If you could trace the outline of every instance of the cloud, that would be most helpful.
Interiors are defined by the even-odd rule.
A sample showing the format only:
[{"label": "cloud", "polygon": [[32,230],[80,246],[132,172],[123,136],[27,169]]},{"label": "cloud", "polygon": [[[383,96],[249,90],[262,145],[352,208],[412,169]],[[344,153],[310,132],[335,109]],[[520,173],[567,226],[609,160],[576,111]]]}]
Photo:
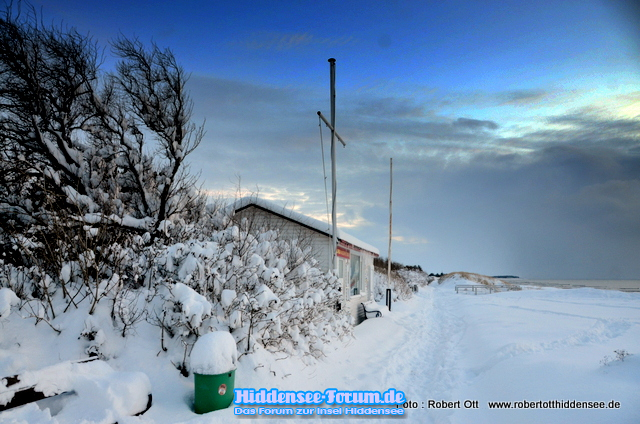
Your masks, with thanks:
[{"label": "cloud", "polygon": [[396,96],[378,97],[367,94],[348,98],[346,108],[339,122],[341,135],[379,147],[387,146],[393,150],[401,153],[406,150],[410,155],[421,155],[428,150],[472,149],[485,144],[496,137],[489,133],[498,130],[499,126],[495,121],[475,119],[470,117],[452,117],[439,115],[434,111],[434,102],[422,102],[409,97]]},{"label": "cloud", "polygon": [[495,153],[503,154],[515,154],[526,160],[527,157],[534,158],[552,149],[558,149],[558,153],[564,152],[555,159],[559,159],[563,155],[568,162],[571,155],[583,152],[616,149],[633,158],[640,152],[640,117],[622,117],[606,108],[586,107],[560,114],[538,118],[534,124],[521,130],[510,131],[514,136],[502,137],[500,131],[496,131],[489,142],[485,137],[476,137],[475,148],[480,142],[483,149],[480,155]]},{"label": "cloud", "polygon": [[206,119],[206,136],[202,147],[206,148],[215,144],[216,151],[222,153],[252,155],[268,160],[271,153],[287,155],[309,149],[308,140],[317,138],[317,104],[312,93],[289,87],[280,87],[219,78],[201,75],[192,75],[188,84],[194,103],[194,119],[198,121]]},{"label": "cloud", "polygon": [[495,96],[499,103],[503,105],[514,105],[518,106],[535,104],[550,98],[549,92],[542,89],[522,89],[518,90],[511,90],[497,93]]},{"label": "cloud", "polygon": [[631,236],[640,237],[640,179],[633,180],[610,180],[586,186],[572,196],[571,201],[576,207],[578,213],[592,219],[598,218],[604,221],[603,224],[608,231],[615,231],[626,237]]},{"label": "cloud", "polygon": [[356,44],[357,40],[352,36],[330,37],[318,37],[308,32],[300,33],[291,33],[267,31],[256,32],[241,40],[232,42],[235,45],[239,45],[250,50],[283,51],[291,50],[309,46],[339,47]]},{"label": "cloud", "polygon": [[494,133],[497,124],[491,121],[474,120],[467,118],[440,118],[380,120],[371,120],[363,118],[354,117],[348,120],[349,124],[339,131],[342,136],[352,140],[354,144],[359,145],[363,143],[378,157],[388,157],[392,156],[416,161],[436,157],[444,161],[456,157],[463,160],[468,160],[470,156],[488,150],[502,151],[505,147],[497,144],[498,137]]},{"label": "cloud", "polygon": [[[367,151],[363,162],[382,163],[377,168],[371,167],[366,180],[351,189],[366,192],[369,200],[378,204],[377,212],[368,218],[376,224],[365,239],[383,248],[387,242],[386,194],[372,191],[370,187],[386,187],[388,176],[388,156],[394,156],[394,226],[400,235],[393,255],[406,263],[419,263],[428,271],[470,270],[488,274],[510,273],[536,278],[632,278],[640,272],[640,266],[630,253],[640,251],[640,144],[637,119],[618,118],[592,107],[540,119],[541,129],[521,133],[518,138],[500,138],[500,128],[488,131],[481,121],[469,125],[474,131],[467,133],[454,126],[459,119],[436,121],[409,119],[369,126],[371,138],[384,129],[386,141],[394,134],[404,142],[372,144],[377,149],[386,149],[383,154]],[[425,244],[405,244],[411,238],[430,241]],[[426,155],[431,150],[438,153]]]},{"label": "cloud", "polygon": [[248,110],[256,110],[261,114],[271,108],[279,109],[283,107],[290,107],[301,95],[296,89],[285,87],[275,87],[263,84],[255,84],[248,82],[219,78],[212,76],[195,74],[190,77],[187,86],[194,100],[198,114],[215,118],[221,114],[240,120],[249,117],[241,115]]},{"label": "cloud", "polygon": [[486,120],[480,120],[465,118],[458,118],[451,124],[455,127],[463,129],[472,130],[481,130],[486,129],[491,130],[495,130],[499,128],[498,124],[492,121]]},{"label": "cloud", "polygon": [[292,190],[288,187],[280,186],[257,186],[251,187],[243,186],[241,177],[237,182],[236,187],[230,188],[225,188],[218,190],[204,190],[208,195],[214,198],[234,199],[243,197],[258,196],[267,200],[285,205],[294,210],[298,210],[301,204],[307,203],[311,200],[308,192],[296,190]]},{"label": "cloud", "polygon": [[360,99],[356,107],[352,110],[352,114],[386,120],[400,118],[417,118],[425,116],[425,112],[424,105],[417,104],[413,99],[397,97],[386,97],[382,98],[376,98]]},{"label": "cloud", "polygon": [[462,91],[444,91],[436,89],[422,90],[423,93],[428,93],[428,99],[432,106],[436,108],[451,108],[474,107],[478,108],[509,107],[518,107],[520,113],[520,108],[533,108],[537,109],[544,106],[562,105],[576,98],[580,94],[579,90],[550,87],[542,88],[527,88],[491,91],[484,90]]},{"label": "cloud", "polygon": [[527,147],[539,146],[551,143],[555,144],[560,143],[592,148],[604,147],[628,150],[636,148],[640,143],[640,119],[606,117],[597,110],[583,109],[578,111],[546,118],[546,126],[542,129],[523,134],[520,138]]},{"label": "cloud", "polygon": [[[524,161],[512,155],[509,166],[499,163],[500,157],[487,155],[467,163],[459,163],[447,168],[426,167],[395,176],[394,219],[405,234],[431,241],[424,245],[406,245],[398,242],[393,255],[410,263],[419,263],[428,271],[450,271],[462,269],[489,274],[509,273],[536,278],[633,278],[640,270],[640,266],[630,258],[628,252],[640,250],[640,166],[634,171],[626,155],[611,149],[597,152],[575,147],[546,149]],[[384,227],[379,230],[378,243],[384,243]]]},{"label": "cloud", "polygon": [[392,238],[392,240],[401,244],[405,245],[409,245],[426,244],[430,242],[425,238],[421,237],[409,236],[410,237],[395,235]]},{"label": "cloud", "polygon": [[[388,207],[389,157],[394,157],[394,258],[402,262],[419,264],[431,272],[466,270],[489,274],[509,274],[546,278],[632,278],[640,273],[640,266],[630,252],[640,251],[640,120],[629,114],[616,114],[614,109],[593,106],[531,119],[532,125],[515,130],[483,110],[440,106],[439,100],[401,95],[378,95],[368,92],[345,93],[338,118],[338,129],[349,145],[338,150],[338,208],[340,225],[355,236],[383,250],[388,244]],[[207,137],[190,160],[203,171],[207,189],[235,191],[235,175],[241,176],[242,186],[315,217],[326,220],[326,208],[317,119],[318,105],[326,104],[326,93],[194,75],[190,82],[198,116],[207,117]],[[511,92],[511,102],[549,101],[549,91]],[[629,106],[633,96],[620,103]]]}]

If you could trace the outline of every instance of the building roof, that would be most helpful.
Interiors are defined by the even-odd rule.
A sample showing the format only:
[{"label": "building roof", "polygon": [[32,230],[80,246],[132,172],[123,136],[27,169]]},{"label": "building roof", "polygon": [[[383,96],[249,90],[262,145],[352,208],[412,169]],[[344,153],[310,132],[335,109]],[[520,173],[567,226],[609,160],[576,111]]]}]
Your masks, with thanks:
[{"label": "building roof", "polygon": [[[238,199],[228,206],[228,212],[235,213],[252,206],[268,211],[283,218],[297,223],[329,237],[333,236],[331,225],[326,222],[308,216],[279,205],[271,201],[260,198],[256,196],[249,196]],[[337,233],[338,239],[363,250],[379,255],[379,250],[373,246],[366,243],[338,228]]]}]

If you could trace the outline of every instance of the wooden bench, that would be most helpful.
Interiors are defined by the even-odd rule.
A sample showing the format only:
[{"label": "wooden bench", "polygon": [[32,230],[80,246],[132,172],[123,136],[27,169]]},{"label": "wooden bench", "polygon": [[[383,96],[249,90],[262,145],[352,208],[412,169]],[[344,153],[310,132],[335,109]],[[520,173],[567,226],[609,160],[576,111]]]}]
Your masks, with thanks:
[{"label": "wooden bench", "polygon": [[368,316],[367,314],[371,313],[375,313],[375,317],[382,317],[382,312],[379,310],[369,310],[365,307],[368,306],[364,303],[361,303],[366,318],[368,318]]},{"label": "wooden bench", "polygon": [[[382,311],[375,309],[371,309],[372,302],[366,302],[368,303],[361,302],[358,307],[357,320],[357,324],[359,324],[370,317],[370,314],[376,314],[371,317],[382,317]],[[369,306],[369,308],[366,307]]]}]

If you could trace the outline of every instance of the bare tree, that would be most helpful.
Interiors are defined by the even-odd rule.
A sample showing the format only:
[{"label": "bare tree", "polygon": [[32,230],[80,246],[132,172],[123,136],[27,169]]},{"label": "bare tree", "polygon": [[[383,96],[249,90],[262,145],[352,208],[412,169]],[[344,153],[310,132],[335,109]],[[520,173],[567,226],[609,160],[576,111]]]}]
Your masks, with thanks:
[{"label": "bare tree", "polygon": [[[198,146],[204,134],[202,128],[191,123],[192,102],[185,90],[186,76],[170,50],[162,50],[155,45],[148,49],[138,40],[120,39],[114,42],[112,52],[121,59],[114,73],[100,73],[101,51],[93,40],[73,29],[43,25],[33,7],[24,13],[9,5],[0,19],[0,247],[1,253],[14,252],[5,259],[17,265],[41,266],[56,279],[64,262],[85,263],[81,279],[88,285],[112,277],[110,246],[126,243],[131,236],[149,233],[148,242],[170,236],[166,230],[169,220],[178,226],[197,220],[204,207],[204,197],[199,193],[196,176],[190,174],[185,158]],[[104,263],[89,263],[85,260],[91,255]],[[94,289],[95,294],[88,297],[95,302],[101,295]],[[100,234],[87,237],[87,229]]]},{"label": "bare tree", "polygon": [[[149,52],[138,40],[119,39],[113,43],[113,52],[122,59],[116,73],[99,80],[98,65],[98,48],[89,38],[72,29],[66,30],[40,26],[34,13],[26,17],[14,16],[9,7],[0,22],[0,131],[2,136],[4,180],[14,186],[35,178],[51,186],[61,197],[61,202],[83,207],[86,212],[101,213],[120,226],[141,230],[140,222],[123,219],[127,214],[136,219],[150,218],[145,229],[157,231],[164,220],[192,211],[195,206],[201,206],[201,199],[195,189],[196,177],[189,175],[184,158],[197,147],[203,136],[203,129],[190,123],[192,104],[185,90],[186,76],[171,52],[153,45]],[[31,215],[31,211],[14,198],[1,211]]]},{"label": "bare tree", "polygon": [[[194,195],[193,189],[196,183],[196,178],[187,174],[183,159],[199,145],[204,134],[203,129],[190,122],[192,110],[192,104],[185,90],[186,77],[183,69],[178,65],[174,56],[169,50],[161,50],[155,43],[148,53],[140,41],[121,38],[113,44],[115,53],[123,59],[118,66],[118,72],[114,78],[125,102],[128,115],[128,123],[136,137],[136,157],[141,156],[143,136],[138,128],[143,127],[148,131],[152,132],[158,145],[158,152],[163,161],[156,167],[155,180],[151,184],[154,190],[149,193],[139,176],[131,184],[143,195],[141,199],[142,209],[146,216],[154,216],[156,220],[156,231],[164,220],[174,215],[184,214],[202,205],[202,198]],[[125,148],[129,148],[134,143],[124,143]]]}]

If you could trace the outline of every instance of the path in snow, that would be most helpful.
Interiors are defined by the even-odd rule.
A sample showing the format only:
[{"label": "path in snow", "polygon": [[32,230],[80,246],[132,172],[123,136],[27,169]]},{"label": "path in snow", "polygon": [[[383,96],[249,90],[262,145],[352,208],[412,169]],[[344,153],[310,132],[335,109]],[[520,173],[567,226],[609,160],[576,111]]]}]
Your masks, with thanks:
[{"label": "path in snow", "polygon": [[451,410],[426,410],[428,399],[442,400],[451,398],[460,380],[459,355],[457,347],[463,335],[465,326],[464,321],[456,314],[450,298],[444,297],[434,288],[428,287],[423,289],[410,301],[394,303],[391,311],[382,318],[368,319],[355,329],[356,339],[343,349],[335,352],[324,361],[313,368],[313,373],[310,380],[300,382],[298,389],[303,390],[313,389],[323,391],[327,388],[336,388],[344,390],[376,390],[382,392],[390,388],[403,391],[408,399],[418,403],[418,409],[406,411],[410,422],[429,423],[448,423]]},{"label": "path in snow", "polygon": [[[438,294],[438,290],[427,286],[409,301],[393,303],[392,312],[386,312],[384,318],[370,318],[354,329],[355,339],[331,353],[320,363],[310,367],[297,366],[286,379],[278,379],[266,388],[275,387],[281,390],[316,390],[323,391],[330,387],[340,390],[372,390],[383,392],[390,388],[403,391],[408,399],[418,403],[418,409],[406,411],[409,422],[422,423],[448,423],[451,410],[427,410],[426,399],[450,399],[460,379],[457,347],[465,329],[463,320],[455,314],[447,298]],[[220,423],[234,418],[230,409],[207,415],[221,419]],[[350,418],[349,423],[370,422],[370,418],[361,420]],[[324,422],[325,419],[306,418],[304,422]],[[291,422],[285,419],[270,419],[269,422]],[[212,422],[198,418],[190,422]],[[248,386],[258,388],[264,386]],[[255,422],[263,422],[262,418]]]},{"label": "path in snow", "polygon": [[458,345],[463,335],[465,327],[463,319],[456,315],[447,298],[440,296],[437,290],[430,288],[421,291],[409,305],[397,305],[398,311],[390,318],[404,330],[404,336],[394,341],[394,354],[380,359],[379,366],[385,369],[385,379],[390,385],[404,391],[408,399],[417,403],[417,410],[407,410],[408,416],[421,422],[428,422],[427,417],[437,423],[446,423],[452,410],[428,410],[426,403],[428,399],[441,400],[450,400],[460,380],[459,356]]}]

